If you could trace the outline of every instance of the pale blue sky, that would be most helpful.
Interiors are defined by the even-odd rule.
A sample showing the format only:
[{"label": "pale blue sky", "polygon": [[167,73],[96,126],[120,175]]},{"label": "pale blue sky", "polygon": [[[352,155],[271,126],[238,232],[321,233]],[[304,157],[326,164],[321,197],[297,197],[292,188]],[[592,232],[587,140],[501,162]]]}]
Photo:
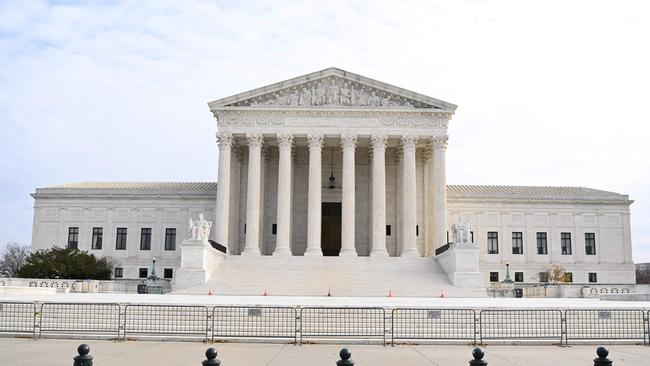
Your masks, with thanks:
[{"label": "pale blue sky", "polygon": [[216,180],[217,150],[214,140],[215,123],[205,103],[245,90],[333,66],[387,82],[459,105],[449,130],[448,181],[453,184],[564,185],[586,186],[629,194],[636,202],[631,206],[634,254],[636,261],[650,261],[650,148],[648,142],[650,70],[650,8],[645,1],[319,1],[217,2],[199,1],[53,2],[0,0],[0,209],[0,245],[9,241],[30,243],[34,187],[84,180],[144,180],[187,181]]}]

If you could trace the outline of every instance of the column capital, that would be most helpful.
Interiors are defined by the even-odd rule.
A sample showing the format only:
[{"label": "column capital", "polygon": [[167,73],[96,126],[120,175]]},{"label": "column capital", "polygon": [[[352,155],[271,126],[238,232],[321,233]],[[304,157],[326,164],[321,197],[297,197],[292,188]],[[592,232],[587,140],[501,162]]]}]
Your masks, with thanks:
[{"label": "column capital", "polygon": [[357,144],[357,135],[355,134],[344,134],[342,135],[341,136],[341,146],[343,149],[347,149],[352,148],[350,149],[355,149]]},{"label": "column capital", "polygon": [[448,135],[442,135],[444,136],[439,136],[432,138],[431,144],[435,151],[436,150],[445,150],[447,146],[448,140]]},{"label": "column capital", "polygon": [[249,148],[256,147],[261,147],[263,144],[263,136],[260,134],[247,134],[246,136]]},{"label": "column capital", "polygon": [[386,135],[372,135],[370,141],[371,145],[373,149],[385,149],[387,144],[388,136]]},{"label": "column capital", "polygon": [[405,150],[410,149],[415,149],[418,140],[418,136],[414,135],[403,135],[401,139],[403,149]]},{"label": "column capital", "polygon": [[307,137],[310,149],[322,149],[323,145],[324,137],[322,134],[309,134]]},{"label": "column capital", "polygon": [[278,143],[279,148],[287,148],[291,149],[293,145],[293,135],[291,134],[277,134],[276,136]]},{"label": "column capital", "polygon": [[216,133],[216,141],[218,145],[219,149],[230,148],[232,147],[234,141],[231,133]]}]

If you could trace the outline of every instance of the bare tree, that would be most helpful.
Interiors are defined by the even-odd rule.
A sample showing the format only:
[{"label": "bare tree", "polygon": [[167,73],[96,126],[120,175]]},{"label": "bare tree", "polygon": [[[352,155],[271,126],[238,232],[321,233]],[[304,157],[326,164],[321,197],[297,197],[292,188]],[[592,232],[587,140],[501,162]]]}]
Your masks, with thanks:
[{"label": "bare tree", "polygon": [[6,245],[4,250],[0,256],[0,277],[16,277],[20,269],[26,262],[26,260],[29,255],[28,247],[19,244],[15,242],[8,242]]},{"label": "bare tree", "polygon": [[553,283],[551,284],[555,285],[559,282],[564,282],[564,278],[565,270],[561,265],[553,265],[547,272],[548,282]]}]

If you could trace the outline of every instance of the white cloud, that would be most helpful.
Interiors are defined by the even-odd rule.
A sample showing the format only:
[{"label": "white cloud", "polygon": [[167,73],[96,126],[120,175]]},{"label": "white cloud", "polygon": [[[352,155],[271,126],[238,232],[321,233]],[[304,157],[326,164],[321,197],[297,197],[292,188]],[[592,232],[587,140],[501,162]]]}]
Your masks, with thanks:
[{"label": "white cloud", "polygon": [[448,152],[448,178],[451,183],[502,184],[580,185],[628,193],[636,201],[631,210],[635,259],[650,262],[650,162],[650,149],[645,141],[650,114],[645,106],[650,82],[650,51],[646,45],[650,30],[649,7],[646,2],[552,1],[399,1],[278,1],[260,2],[154,1],[58,3],[20,1],[0,3],[0,120],[3,142],[0,152],[0,205],[0,243],[13,240],[29,243],[31,230],[31,192],[35,187],[75,180],[216,180],[216,147],[213,140],[214,123],[205,102],[234,93],[331,66],[336,66],[460,105],[450,128],[451,141]]}]

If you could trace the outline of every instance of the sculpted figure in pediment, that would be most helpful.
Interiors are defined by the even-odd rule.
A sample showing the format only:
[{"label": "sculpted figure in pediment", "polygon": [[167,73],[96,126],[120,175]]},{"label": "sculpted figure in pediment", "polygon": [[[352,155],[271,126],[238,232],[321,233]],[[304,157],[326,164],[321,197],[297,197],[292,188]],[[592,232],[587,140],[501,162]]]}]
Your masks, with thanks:
[{"label": "sculpted figure in pediment", "polygon": [[307,88],[303,88],[301,93],[299,97],[299,105],[302,106],[308,106],[312,105],[312,97],[311,93]]},{"label": "sculpted figure in pediment", "polygon": [[379,106],[381,103],[380,98],[376,95],[377,94],[373,91],[369,97],[367,103],[368,106]]},{"label": "sculpted figure in pediment", "polygon": [[288,95],[286,100],[287,104],[287,105],[296,106],[299,104],[299,100],[300,96],[297,91],[293,93]]},{"label": "sculpted figure in pediment", "polygon": [[322,82],[318,82],[317,86],[314,90],[312,94],[312,105],[317,106],[321,106],[325,104],[325,97],[326,91],[322,84]]},{"label": "sculpted figure in pediment", "polygon": [[340,89],[339,104],[345,106],[350,106],[352,103],[352,93],[348,86],[347,82],[344,82],[342,88]]},{"label": "sculpted figure in pediment", "polygon": [[331,80],[331,84],[327,89],[327,105],[330,106],[335,106],[339,105],[339,87],[335,84],[335,80]]},{"label": "sculpted figure in pediment", "polygon": [[368,103],[369,94],[363,89],[359,89],[355,94],[356,100],[355,99],[355,104],[359,106],[366,106]]}]

